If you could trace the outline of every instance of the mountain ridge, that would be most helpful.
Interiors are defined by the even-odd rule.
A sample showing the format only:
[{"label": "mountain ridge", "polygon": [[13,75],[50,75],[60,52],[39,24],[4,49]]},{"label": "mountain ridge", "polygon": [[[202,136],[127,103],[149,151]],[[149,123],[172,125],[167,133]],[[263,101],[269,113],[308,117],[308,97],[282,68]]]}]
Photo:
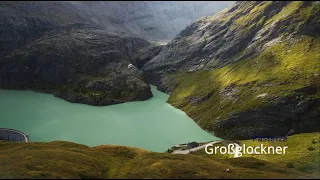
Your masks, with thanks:
[{"label": "mountain ridge", "polygon": [[[221,4],[213,2],[200,2],[196,3],[190,2],[181,3],[177,2],[166,3],[158,2],[102,2],[89,2],[75,1],[55,2],[51,1],[45,2],[8,2],[0,3],[1,20],[3,23],[0,27],[2,33],[0,37],[0,43],[8,43],[10,40],[12,45],[2,46],[0,50],[5,51],[15,49],[15,46],[19,48],[27,43],[23,41],[32,41],[33,38],[40,37],[43,32],[54,29],[58,27],[65,27],[77,23],[84,23],[104,27],[106,31],[116,33],[119,35],[126,34],[152,40],[169,40],[184,27],[200,16],[213,14],[217,11],[232,4],[234,2],[220,2]],[[196,7],[201,10],[196,11],[191,7]],[[172,15],[173,11],[177,11],[176,16]],[[175,18],[180,18],[179,23],[175,21]]]},{"label": "mountain ridge", "polygon": [[203,18],[187,27],[161,50],[161,52],[142,67],[150,83],[155,85],[161,90],[170,94],[168,102],[174,106],[183,110],[203,128],[214,132],[219,137],[230,139],[249,139],[256,135],[285,135],[306,132],[320,131],[317,119],[320,114],[319,106],[320,102],[319,95],[319,74],[320,70],[319,63],[319,19],[320,7],[319,2],[299,1],[287,2],[256,1],[258,2],[238,2],[229,8],[211,17]]}]

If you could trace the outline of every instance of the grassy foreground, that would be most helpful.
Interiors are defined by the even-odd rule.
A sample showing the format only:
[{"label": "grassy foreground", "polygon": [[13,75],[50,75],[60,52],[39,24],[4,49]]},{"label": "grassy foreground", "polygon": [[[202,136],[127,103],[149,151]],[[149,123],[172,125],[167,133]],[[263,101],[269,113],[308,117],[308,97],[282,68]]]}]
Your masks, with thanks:
[{"label": "grassy foreground", "polygon": [[176,155],[165,153],[156,153],[136,148],[120,146],[103,145],[95,147],[90,147],[69,142],[57,141],[46,143],[19,143],[0,141],[0,178],[100,178],[313,178],[310,175],[268,162],[250,157],[234,159],[223,159],[213,156],[207,157],[200,155]]},{"label": "grassy foreground", "polygon": [[[263,144],[266,146],[274,146],[272,147],[282,146],[280,147],[289,146],[285,154],[277,155],[279,154],[262,154],[264,155],[253,154],[251,155],[245,154],[241,156],[243,157],[235,158],[241,160],[242,159],[246,159],[250,157],[256,160],[262,160],[271,163],[273,163],[277,166],[283,168],[294,169],[301,172],[307,173],[313,178],[320,178],[320,132],[313,133],[306,133],[293,135],[288,137],[287,141],[273,142],[260,142],[257,140],[248,140],[240,141],[240,144],[246,144],[246,147],[250,146],[254,147],[259,146]],[[193,153],[201,156],[224,160],[228,159],[231,161],[236,161],[233,157],[233,155],[223,154],[207,155],[204,150]],[[219,143],[214,146],[225,146],[229,143]]]},{"label": "grassy foreground", "polygon": [[[268,142],[263,144],[277,146],[288,146],[288,150],[286,154],[282,155],[246,155],[243,157],[253,157],[258,159],[265,160],[270,162],[275,163],[283,167],[293,168],[297,170],[311,174],[315,177],[320,177],[320,133],[318,132],[316,133],[308,133],[300,134],[289,136],[287,142]],[[261,144],[261,142],[248,140],[240,142],[254,147]]]}]

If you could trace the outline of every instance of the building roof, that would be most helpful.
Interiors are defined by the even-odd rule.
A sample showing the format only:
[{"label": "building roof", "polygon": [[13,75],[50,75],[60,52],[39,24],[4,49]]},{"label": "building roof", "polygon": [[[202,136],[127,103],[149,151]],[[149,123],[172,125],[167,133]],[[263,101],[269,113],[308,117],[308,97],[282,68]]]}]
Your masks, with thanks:
[{"label": "building roof", "polygon": [[199,145],[199,143],[195,142],[190,142],[192,143],[188,143],[187,146],[190,148],[198,147]]}]

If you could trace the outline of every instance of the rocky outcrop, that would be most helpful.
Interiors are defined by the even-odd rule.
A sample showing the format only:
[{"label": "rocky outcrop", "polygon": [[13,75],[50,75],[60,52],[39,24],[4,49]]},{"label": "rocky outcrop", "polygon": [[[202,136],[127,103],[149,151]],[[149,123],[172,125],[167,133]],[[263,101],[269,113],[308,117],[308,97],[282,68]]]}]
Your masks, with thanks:
[{"label": "rocky outcrop", "polygon": [[[296,1],[292,2],[286,1],[252,1],[250,2],[237,2],[231,7],[213,16],[200,19],[183,30],[170,42],[164,47],[158,55],[145,64],[142,68],[149,82],[157,86],[159,90],[170,93],[169,103],[183,110],[199,124],[204,129],[213,130],[218,136],[228,139],[250,139],[254,135],[284,135],[292,133],[319,131],[320,127],[318,121],[320,113],[316,107],[320,102],[319,85],[319,53],[318,49],[320,44],[319,35],[319,20],[320,6],[319,2]],[[300,106],[304,106],[301,114],[299,110]],[[282,99],[280,103],[273,99]]]},{"label": "rocky outcrop", "polygon": [[135,67],[138,67],[136,68],[141,69],[143,65],[149,61],[154,57],[159,54],[164,45],[152,45],[148,46],[139,50],[131,59],[131,60]]},{"label": "rocky outcrop", "polygon": [[27,44],[40,37],[44,32],[52,30],[58,26],[47,19],[42,18],[30,17],[0,16],[0,23],[1,21],[0,28],[0,57],[7,55],[13,50],[18,49],[23,47]]},{"label": "rocky outcrop", "polygon": [[254,138],[257,134],[265,136],[286,136],[294,134],[310,132],[319,132],[320,130],[319,122],[320,114],[320,103],[319,99],[316,99],[305,101],[303,97],[296,96],[292,97],[287,97],[276,100],[278,102],[273,102],[271,105],[251,110],[233,114],[224,119],[217,119],[213,125],[212,123],[212,129],[217,136],[223,137],[226,139],[247,139]]},{"label": "rocky outcrop", "polygon": [[107,105],[138,100],[145,100],[153,96],[152,95],[149,85],[145,83],[142,72],[135,68],[127,68],[130,63],[130,58],[140,49],[151,44],[143,39],[134,37],[113,35],[101,28],[78,24],[68,29],[60,28],[46,33],[40,38],[20,49],[14,51],[0,61],[0,87],[11,89],[31,89],[54,94],[59,97],[71,102],[82,103],[93,105]]}]

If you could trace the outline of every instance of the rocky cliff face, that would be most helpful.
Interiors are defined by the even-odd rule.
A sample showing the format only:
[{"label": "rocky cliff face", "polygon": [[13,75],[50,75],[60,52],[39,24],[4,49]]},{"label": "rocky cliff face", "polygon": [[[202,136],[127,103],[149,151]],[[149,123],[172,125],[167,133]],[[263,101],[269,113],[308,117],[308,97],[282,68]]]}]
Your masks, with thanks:
[{"label": "rocky cliff face", "polygon": [[[146,100],[152,96],[149,85],[144,82],[143,73],[135,67],[139,68],[160,52],[162,46],[152,45],[142,38],[167,40],[175,35],[188,23],[203,15],[212,14],[233,2],[221,3],[199,2],[201,3],[157,2],[83,2],[78,1],[62,2],[0,2],[0,87],[12,89],[31,89],[51,93],[68,101],[96,105],[106,105],[137,100]],[[128,66],[131,62],[134,66]]]},{"label": "rocky cliff face", "polygon": [[192,24],[179,33],[173,40],[166,45],[158,55],[144,65],[143,68],[150,82],[158,86],[158,88],[171,94],[168,102],[185,111],[201,126],[206,129],[213,130],[217,136],[229,139],[249,139],[257,135],[283,135],[320,130],[319,121],[320,113],[319,74],[320,70],[319,59],[320,6],[319,2],[298,1],[294,2],[278,2],[265,1],[261,2],[237,2],[231,7],[211,17],[205,17]]},{"label": "rocky cliff face", "polygon": [[135,67],[128,67],[130,63],[130,58],[143,47],[150,45],[149,41],[139,38],[135,38],[127,36],[120,36],[109,33],[103,29],[95,27],[83,25],[79,25],[66,29],[61,28],[46,33],[40,38],[22,48],[15,50],[3,58],[0,62],[0,87],[12,89],[31,89],[55,94],[57,96],[71,102],[82,103],[94,105],[107,105],[136,100],[145,100],[152,97],[149,85],[144,82],[142,72]]},{"label": "rocky cliff face", "polygon": [[59,27],[64,27],[70,24],[83,23],[102,27],[110,32],[121,34],[128,34],[150,39],[168,40],[172,38],[186,26],[198,18],[205,15],[211,15],[230,5],[234,2],[102,2],[69,1],[61,2],[12,2],[8,1],[0,3],[0,48],[1,54],[8,50],[19,48],[38,37],[44,32]]},{"label": "rocky cliff face", "polygon": [[154,44],[147,46],[141,49],[133,56],[132,56],[131,60],[133,64],[134,65],[139,69],[141,69],[143,65],[149,61],[154,57],[159,54],[162,49],[164,45],[152,45]]},{"label": "rocky cliff face", "polygon": [[211,15],[229,6],[234,3],[233,1],[229,2],[209,2],[205,1],[189,2],[181,2],[177,1],[165,2],[149,2],[145,1],[125,2],[118,1],[120,2],[68,2],[71,4],[77,9],[92,15],[94,21],[104,26],[110,30],[118,31],[136,35],[149,39],[164,40],[170,40],[185,27],[200,17]]}]

